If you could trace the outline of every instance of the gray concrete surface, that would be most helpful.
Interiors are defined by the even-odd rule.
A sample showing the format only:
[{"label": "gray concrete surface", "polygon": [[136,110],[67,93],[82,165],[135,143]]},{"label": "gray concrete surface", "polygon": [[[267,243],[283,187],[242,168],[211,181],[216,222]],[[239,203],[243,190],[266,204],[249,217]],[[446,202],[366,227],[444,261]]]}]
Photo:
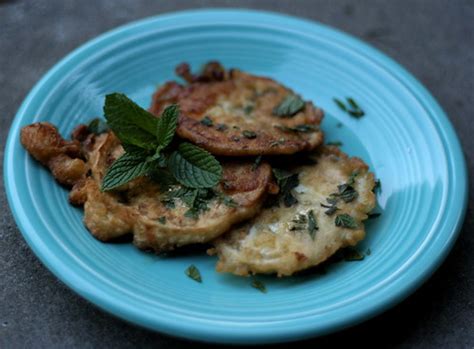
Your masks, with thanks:
[{"label": "gray concrete surface", "polygon": [[[58,60],[72,49],[101,33],[123,23],[148,16],[181,9],[205,7],[242,7],[266,9],[313,19],[336,27],[365,40],[388,54],[403,65],[425,84],[446,110],[457,130],[466,153],[470,174],[474,173],[474,115],[472,111],[474,84],[474,0],[447,1],[336,1],[332,0],[310,1],[208,1],[200,0],[178,1],[131,1],[125,0],[105,1],[28,1],[0,0],[0,119],[1,155],[10,124],[19,105],[34,83]],[[7,204],[2,181],[0,195],[0,348],[78,348],[109,347],[120,348],[143,347],[182,348],[192,345],[202,347],[207,345],[180,340],[132,326],[97,309],[64,286],[33,255],[17,229]],[[444,264],[428,282],[404,302],[379,317],[345,331],[305,342],[313,347],[348,345],[418,348],[474,348],[474,267],[472,255],[474,244],[473,195],[461,236]]]}]

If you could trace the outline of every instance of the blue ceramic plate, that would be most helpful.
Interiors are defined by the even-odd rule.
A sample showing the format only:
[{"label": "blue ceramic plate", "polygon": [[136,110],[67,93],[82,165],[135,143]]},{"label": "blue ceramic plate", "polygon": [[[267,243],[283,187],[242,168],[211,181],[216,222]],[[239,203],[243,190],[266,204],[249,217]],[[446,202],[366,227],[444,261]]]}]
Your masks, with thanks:
[{"label": "blue ceramic plate", "polygon": [[[207,341],[238,343],[256,343],[294,340],[338,330],[370,318],[405,298],[433,273],[446,256],[455,240],[463,219],[467,198],[465,164],[459,142],[444,112],[426,89],[405,70],[385,55],[358,40],[326,26],[282,15],[244,10],[206,10],[184,12],[160,16],[133,23],[100,36],[71,53],[48,72],[34,88],[23,103],[12,125],[6,148],[4,170],[8,198],[17,223],[28,243],[41,260],[54,274],[75,291],[101,308],[128,321],[172,335]],[[184,59],[196,67],[211,59],[220,60],[227,66],[278,79],[327,111],[323,127],[329,141],[338,139],[344,143],[343,150],[366,160],[382,181],[382,193],[378,196],[382,217],[369,223],[367,237],[359,247],[363,250],[370,248],[373,253],[360,262],[343,262],[333,265],[325,275],[283,278],[263,277],[269,292],[264,294],[249,286],[250,279],[218,274],[214,270],[215,258],[199,254],[167,258],[141,252],[130,244],[104,244],[94,239],[82,224],[82,210],[69,206],[66,190],[55,183],[51,175],[25,152],[19,142],[20,127],[34,122],[47,120],[57,125],[64,135],[68,135],[74,126],[102,113],[104,94],[116,91],[124,92],[146,108],[150,103],[150,96],[158,84],[174,78],[173,67]],[[353,96],[367,113],[358,121],[339,111],[331,98]],[[184,270],[192,262],[202,271],[203,283],[199,284],[184,276]]]}]

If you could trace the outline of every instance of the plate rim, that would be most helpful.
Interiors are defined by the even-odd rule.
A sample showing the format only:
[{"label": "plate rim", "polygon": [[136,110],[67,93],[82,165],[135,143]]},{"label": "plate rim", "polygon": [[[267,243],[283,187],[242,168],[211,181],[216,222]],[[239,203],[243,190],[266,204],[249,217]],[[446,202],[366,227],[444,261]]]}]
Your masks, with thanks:
[{"label": "plate rim", "polygon": [[[359,323],[377,315],[403,300],[425,282],[438,268],[449,253],[459,235],[466,214],[468,199],[468,178],[466,161],[459,139],[447,115],[427,89],[405,68],[387,55],[358,38],[333,27],[311,20],[275,12],[249,9],[225,8],[206,8],[165,13],[126,23],[105,32],[85,42],[70,52],[51,67],[34,86],[23,101],[11,124],[5,148],[3,172],[7,200],[16,223],[24,238],[39,260],[60,280],[80,296],[108,313],[138,325],[174,336],[178,336],[201,341],[239,344],[267,343],[289,341],[327,334]],[[85,281],[67,273],[68,268],[56,262],[54,256],[42,247],[40,239],[33,237],[27,230],[32,228],[20,216],[21,204],[12,189],[13,176],[9,175],[13,165],[12,150],[18,134],[21,118],[27,107],[46,83],[59,71],[64,68],[80,55],[107,39],[123,34],[131,29],[156,22],[185,17],[189,15],[200,16],[214,15],[227,14],[243,16],[250,15],[263,16],[269,19],[290,21],[292,26],[307,26],[328,31],[343,38],[345,44],[355,45],[358,52],[377,56],[377,62],[390,69],[390,73],[395,73],[411,86],[410,91],[417,92],[431,109],[437,120],[443,127],[437,129],[447,152],[447,158],[453,160],[453,172],[462,177],[456,179],[459,191],[463,197],[452,227],[445,235],[444,249],[439,250],[437,256],[431,257],[429,265],[416,277],[399,290],[378,301],[377,305],[368,310],[351,314],[351,316],[328,325],[315,334],[315,326],[287,330],[286,332],[276,334],[269,331],[257,334],[229,328],[227,332],[221,327],[215,333],[209,324],[196,322],[188,324],[179,323],[178,318],[173,321],[169,318],[156,324],[156,319],[152,321],[130,307],[124,307],[121,300],[104,299],[87,288],[75,283]]]}]

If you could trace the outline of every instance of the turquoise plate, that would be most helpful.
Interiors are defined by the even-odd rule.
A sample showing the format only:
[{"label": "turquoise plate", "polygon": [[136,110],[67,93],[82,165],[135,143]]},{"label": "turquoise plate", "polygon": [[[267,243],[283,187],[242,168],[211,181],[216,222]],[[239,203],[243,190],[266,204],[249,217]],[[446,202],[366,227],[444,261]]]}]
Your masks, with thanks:
[{"label": "turquoise plate", "polygon": [[[380,313],[406,297],[431,275],[444,259],[454,242],[462,222],[467,202],[467,180],[465,163],[458,139],[443,110],[424,87],[402,67],[375,49],[341,32],[319,24],[283,15],[245,10],[204,10],[169,14],[135,22],[102,35],[77,49],[52,68],[34,88],[23,103],[12,124],[5,152],[4,175],[8,199],[17,223],[27,242],[45,265],[60,279],[76,292],[101,308],[123,319],[157,331],[203,341],[235,343],[257,343],[287,341],[325,334],[360,322]],[[373,252],[361,262],[343,262],[332,265],[326,275],[298,276],[287,278],[262,277],[269,291],[265,295],[250,286],[250,279],[218,274],[214,270],[215,258],[202,254],[162,257],[141,252],[130,244],[105,244],[94,239],[82,225],[82,210],[68,205],[66,190],[55,183],[50,174],[24,151],[19,142],[20,127],[34,122],[47,120],[57,125],[64,135],[69,135],[74,126],[102,113],[104,95],[114,91],[124,92],[145,107],[150,104],[150,96],[158,84],[174,78],[173,69],[177,63],[188,60],[195,68],[210,59],[220,60],[227,66],[275,78],[312,100],[326,111],[323,127],[329,141],[338,139],[344,143],[343,150],[366,160],[382,181],[383,190],[379,197],[381,217],[367,224],[368,235],[359,248]],[[340,111],[333,102],[332,97],[354,96],[366,112],[366,116],[357,121]],[[184,270],[192,262],[202,271],[203,283],[199,284],[184,276]]]}]

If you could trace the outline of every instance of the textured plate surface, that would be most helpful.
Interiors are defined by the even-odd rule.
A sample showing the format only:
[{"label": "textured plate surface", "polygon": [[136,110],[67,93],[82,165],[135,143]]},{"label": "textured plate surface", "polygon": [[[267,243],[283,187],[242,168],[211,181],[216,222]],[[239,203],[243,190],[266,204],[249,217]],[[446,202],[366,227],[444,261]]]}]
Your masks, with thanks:
[{"label": "textured plate surface", "polygon": [[[434,99],[410,74],[386,56],[356,39],[322,25],[286,16],[245,10],[208,10],[184,12],[161,16],[130,24],[103,35],[76,50],[51,69],[35,87],[23,103],[11,127],[5,154],[4,173],[8,198],[17,223],[27,242],[42,261],[56,276],[81,295],[105,310],[134,323],[171,334],[200,340],[239,343],[254,343],[292,340],[328,333],[364,320],[379,313],[404,298],[430,276],[447,254],[455,239],[463,218],[467,200],[465,164],[458,140],[446,116]],[[251,280],[214,273],[215,258],[200,254],[169,257],[159,257],[141,252],[128,244],[106,244],[96,241],[82,225],[82,210],[71,207],[67,202],[67,191],[55,183],[50,174],[27,155],[19,143],[19,128],[33,122],[47,120],[57,125],[64,135],[69,134],[75,125],[102,113],[103,96],[114,91],[123,92],[146,107],[157,84],[174,77],[174,65],[184,60],[196,67],[210,59],[218,59],[228,66],[276,78],[326,110],[323,126],[327,140],[342,140],[343,150],[366,160],[382,181],[383,190],[379,197],[381,217],[369,223],[367,239],[361,244],[362,251],[370,247],[372,253],[363,262],[339,263],[331,266],[326,275],[300,276],[283,279],[262,276],[269,293],[263,294],[249,286]],[[331,98],[353,96],[368,113],[363,119],[355,120],[338,110]],[[203,283],[199,284],[184,276],[184,269],[192,262],[202,271]]]}]

